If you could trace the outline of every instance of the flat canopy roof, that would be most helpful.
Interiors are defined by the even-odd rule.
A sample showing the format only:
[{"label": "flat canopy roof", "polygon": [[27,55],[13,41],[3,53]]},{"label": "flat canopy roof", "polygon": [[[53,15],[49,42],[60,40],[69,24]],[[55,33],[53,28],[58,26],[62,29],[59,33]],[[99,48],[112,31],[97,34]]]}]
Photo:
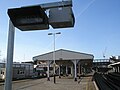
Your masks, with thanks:
[{"label": "flat canopy roof", "polygon": [[[56,50],[55,53],[55,60],[85,60],[92,59],[95,57],[91,54],[89,54],[77,52],[68,50],[60,49],[61,50]],[[40,61],[47,60],[45,61],[49,60],[53,60],[53,52],[48,52],[50,53],[41,54],[43,55],[34,56],[33,59],[35,61],[39,60]]]},{"label": "flat canopy roof", "polygon": [[116,62],[118,63],[109,64],[108,66],[120,66],[120,62]]}]

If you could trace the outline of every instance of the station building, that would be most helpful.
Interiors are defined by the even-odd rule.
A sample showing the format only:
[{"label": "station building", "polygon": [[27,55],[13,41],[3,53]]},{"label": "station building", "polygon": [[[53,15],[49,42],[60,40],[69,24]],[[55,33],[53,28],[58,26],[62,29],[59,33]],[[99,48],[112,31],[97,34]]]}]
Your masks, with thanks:
[{"label": "station building", "polygon": [[[77,76],[78,76],[91,72],[92,68],[92,67],[94,56],[91,54],[84,53],[73,51],[61,49],[60,50],[56,50],[55,52],[55,56],[56,70],[56,74],[60,75],[59,76],[60,78],[62,74],[70,75],[73,76],[75,81],[77,81]],[[33,61],[37,63],[38,66],[39,64],[40,66],[41,62],[46,63],[47,68],[47,76],[48,80],[50,80],[50,73],[49,74],[48,72],[50,72],[50,68],[52,66],[53,68],[53,62],[54,64],[53,57],[53,52],[49,52],[41,55],[35,56],[33,57]]]}]

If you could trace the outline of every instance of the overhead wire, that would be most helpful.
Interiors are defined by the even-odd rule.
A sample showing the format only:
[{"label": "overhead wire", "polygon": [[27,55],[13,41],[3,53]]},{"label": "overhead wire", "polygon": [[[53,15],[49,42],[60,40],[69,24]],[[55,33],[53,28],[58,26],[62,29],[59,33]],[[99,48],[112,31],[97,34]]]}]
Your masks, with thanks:
[{"label": "overhead wire", "polygon": [[81,9],[81,12],[75,17],[77,18],[85,12],[96,0],[93,0],[89,3],[88,4],[85,8],[84,7],[82,11]]},{"label": "overhead wire", "polygon": [[[93,1],[89,2],[87,6],[84,7],[86,8],[82,8],[84,9],[75,17],[77,18],[85,12],[96,0],[91,0]],[[47,47],[42,50],[45,51],[49,48],[49,47],[53,45],[54,42],[53,41],[48,45],[47,46]],[[61,34],[56,38],[55,37],[55,42],[59,37],[60,39]],[[63,2],[64,0],[61,1]]]}]

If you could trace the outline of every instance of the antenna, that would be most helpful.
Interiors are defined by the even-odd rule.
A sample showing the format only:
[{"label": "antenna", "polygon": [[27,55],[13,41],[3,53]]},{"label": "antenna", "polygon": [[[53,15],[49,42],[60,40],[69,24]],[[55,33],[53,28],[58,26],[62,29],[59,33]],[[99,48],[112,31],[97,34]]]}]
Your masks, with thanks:
[{"label": "antenna", "polygon": [[103,52],[103,58],[105,59],[106,58],[106,54],[107,48],[106,46]]},{"label": "antenna", "polygon": [[25,62],[25,53],[24,55],[24,58],[23,58]]},{"label": "antenna", "polygon": [[1,49],[0,51],[0,62],[1,60]]}]

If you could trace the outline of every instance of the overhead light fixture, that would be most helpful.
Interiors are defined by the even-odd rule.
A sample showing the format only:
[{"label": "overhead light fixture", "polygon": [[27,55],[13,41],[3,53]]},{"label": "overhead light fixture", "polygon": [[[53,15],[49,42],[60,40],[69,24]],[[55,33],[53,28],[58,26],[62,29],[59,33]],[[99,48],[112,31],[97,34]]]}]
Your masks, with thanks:
[{"label": "overhead light fixture", "polygon": [[74,27],[75,20],[74,15],[72,9],[72,7],[59,7],[61,8],[58,7],[56,8],[51,8],[49,12],[49,23],[54,29],[59,28],[65,28],[70,27]]},{"label": "overhead light fixture", "polygon": [[27,6],[29,7],[24,7],[18,8],[8,9],[8,14],[14,26],[23,31],[36,30],[40,30],[49,29],[48,17],[47,16],[43,8],[40,7],[42,6]]}]

